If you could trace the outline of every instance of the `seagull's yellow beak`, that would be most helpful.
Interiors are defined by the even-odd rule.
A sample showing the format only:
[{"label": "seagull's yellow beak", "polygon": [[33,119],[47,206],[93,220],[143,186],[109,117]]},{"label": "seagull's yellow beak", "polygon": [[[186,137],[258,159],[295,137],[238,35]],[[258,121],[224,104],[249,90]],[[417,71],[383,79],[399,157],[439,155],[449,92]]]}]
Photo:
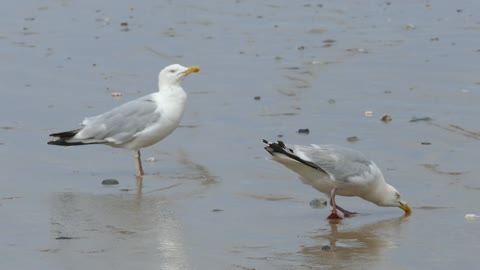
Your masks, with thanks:
[{"label": "seagull's yellow beak", "polygon": [[406,202],[400,201],[400,203],[399,208],[400,208],[405,211],[405,215],[410,215],[411,213],[411,209]]},{"label": "seagull's yellow beak", "polygon": [[186,75],[193,73],[196,73],[200,71],[200,70],[199,66],[192,66],[190,67],[182,73]]}]

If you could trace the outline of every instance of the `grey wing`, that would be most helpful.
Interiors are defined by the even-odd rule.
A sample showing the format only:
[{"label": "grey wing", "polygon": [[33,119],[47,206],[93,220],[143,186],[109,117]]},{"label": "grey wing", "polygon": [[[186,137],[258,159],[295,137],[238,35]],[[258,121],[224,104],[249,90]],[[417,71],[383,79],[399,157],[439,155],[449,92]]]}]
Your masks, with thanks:
[{"label": "grey wing", "polygon": [[351,149],[333,145],[313,145],[311,146],[293,146],[294,152],[301,158],[313,163],[326,172],[332,177],[332,180],[343,182],[350,182],[354,176],[358,176],[370,171],[370,166],[372,163],[366,156],[359,152]]},{"label": "grey wing", "polygon": [[161,116],[161,112],[156,103],[152,100],[150,96],[146,96],[139,99],[128,102],[105,113],[94,117],[86,118],[83,122],[84,128],[80,131],[76,137],[76,139],[87,139],[104,140],[111,143],[120,144],[127,142],[135,137],[136,134],[142,131],[158,121]]}]

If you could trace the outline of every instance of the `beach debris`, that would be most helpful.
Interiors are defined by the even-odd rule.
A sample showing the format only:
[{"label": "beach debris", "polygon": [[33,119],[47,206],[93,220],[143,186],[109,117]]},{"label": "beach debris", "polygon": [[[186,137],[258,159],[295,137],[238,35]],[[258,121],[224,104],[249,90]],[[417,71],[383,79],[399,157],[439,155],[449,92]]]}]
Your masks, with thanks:
[{"label": "beach debris", "polygon": [[314,199],[310,201],[309,205],[313,208],[317,209],[319,208],[323,208],[327,206],[327,200],[322,198],[318,198],[320,199]]},{"label": "beach debris", "polygon": [[322,251],[331,251],[331,246],[327,245],[323,245],[325,246],[322,246],[321,250],[322,248]]},{"label": "beach debris", "polygon": [[381,121],[386,122],[384,123],[388,123],[392,121],[392,117],[389,115],[385,114],[381,119]]},{"label": "beach debris", "polygon": [[430,121],[433,119],[429,117],[412,117],[412,119],[408,121],[411,122],[415,122],[426,121]]},{"label": "beach debris", "polygon": [[480,216],[475,214],[466,214],[465,217],[465,219],[470,220],[475,220],[479,218],[480,218]]},{"label": "beach debris", "polygon": [[439,165],[437,164],[422,164],[420,165],[427,169],[438,174],[442,174],[446,175],[457,176],[465,174],[467,172],[457,171],[446,171],[440,170],[438,169]]},{"label": "beach debris", "polygon": [[303,128],[305,129],[298,129],[297,133],[298,132],[300,134],[309,134],[310,132],[311,131],[307,128]]},{"label": "beach debris", "polygon": [[405,30],[415,30],[417,27],[415,25],[411,24],[407,24],[402,28]]},{"label": "beach debris", "polygon": [[147,162],[157,162],[158,160],[158,159],[154,157],[150,157],[144,160]]},{"label": "beach debris", "polygon": [[368,53],[368,50],[365,48],[352,48],[345,50],[352,53],[360,54],[360,53],[364,54]]},{"label": "beach debris", "polygon": [[352,143],[355,142],[359,141],[359,138],[356,136],[349,136],[351,137],[347,137],[346,141],[347,139],[347,141]]},{"label": "beach debris", "polygon": [[60,237],[54,238],[57,240],[66,240],[75,239],[71,237],[62,236]]},{"label": "beach debris", "polygon": [[122,27],[121,31],[125,32],[129,31],[128,22],[121,22],[120,25]]},{"label": "beach debris", "polygon": [[366,117],[372,117],[373,116],[373,112],[371,111],[365,111],[364,114]]},{"label": "beach debris", "polygon": [[106,179],[102,181],[102,185],[118,185],[119,183],[119,181],[115,179]]}]

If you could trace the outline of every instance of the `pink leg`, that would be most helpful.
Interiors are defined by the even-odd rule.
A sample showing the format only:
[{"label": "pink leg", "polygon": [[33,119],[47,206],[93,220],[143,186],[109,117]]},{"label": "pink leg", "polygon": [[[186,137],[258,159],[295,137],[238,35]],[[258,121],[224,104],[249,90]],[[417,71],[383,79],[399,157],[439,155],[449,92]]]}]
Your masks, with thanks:
[{"label": "pink leg", "polygon": [[136,170],[136,176],[138,177],[143,175],[144,173],[141,161],[141,157],[140,150],[136,150],[134,151],[134,155]]},{"label": "pink leg", "polygon": [[342,212],[342,214],[343,212],[345,217],[350,217],[356,214],[359,214],[356,212],[352,212],[345,209],[337,205],[336,204],[336,208]]},{"label": "pink leg", "polygon": [[337,207],[335,203],[335,189],[334,187],[331,191],[330,196],[330,203],[332,206],[332,210],[331,214],[326,218],[328,219],[342,219],[342,218],[337,212]]}]

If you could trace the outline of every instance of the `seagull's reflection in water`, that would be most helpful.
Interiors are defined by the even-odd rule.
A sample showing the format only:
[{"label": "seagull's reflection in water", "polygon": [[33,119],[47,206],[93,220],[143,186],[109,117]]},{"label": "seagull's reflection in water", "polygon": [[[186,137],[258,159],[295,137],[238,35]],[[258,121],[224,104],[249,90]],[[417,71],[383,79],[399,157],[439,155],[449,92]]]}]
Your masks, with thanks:
[{"label": "seagull's reflection in water", "polygon": [[49,249],[55,251],[54,259],[51,264],[57,264],[56,268],[71,269],[72,265],[81,265],[83,269],[185,269],[191,269],[186,252],[186,246],[182,226],[175,216],[172,206],[171,199],[155,194],[144,194],[138,192],[134,194],[100,194],[78,193],[56,193],[51,198],[51,241]]},{"label": "seagull's reflection in water", "polygon": [[301,248],[300,254],[304,255],[306,265],[321,265],[338,268],[356,266],[364,268],[379,263],[385,251],[396,246],[395,236],[399,233],[402,223],[408,220],[407,215],[399,218],[388,219],[381,221],[365,225],[359,228],[349,230],[341,223],[345,221],[333,220],[329,222],[330,229],[326,229],[329,232],[311,237],[321,242],[318,245]]},{"label": "seagull's reflection in water", "polygon": [[[50,221],[52,243],[45,250],[54,253],[52,264],[62,264],[57,269],[77,269],[71,266],[86,269],[192,269],[187,252],[188,248],[184,235],[185,231],[181,223],[176,217],[174,205],[177,200],[195,197],[209,191],[215,185],[220,182],[219,178],[211,174],[208,168],[191,159],[187,153],[180,151],[178,162],[184,166],[180,173],[163,177],[156,176],[151,179],[148,190],[142,189],[142,176],[136,178],[136,190],[128,193],[115,191],[111,194],[73,193],[55,193],[50,200],[51,210]],[[153,188],[154,179],[162,179],[156,183],[161,187]]]}]

